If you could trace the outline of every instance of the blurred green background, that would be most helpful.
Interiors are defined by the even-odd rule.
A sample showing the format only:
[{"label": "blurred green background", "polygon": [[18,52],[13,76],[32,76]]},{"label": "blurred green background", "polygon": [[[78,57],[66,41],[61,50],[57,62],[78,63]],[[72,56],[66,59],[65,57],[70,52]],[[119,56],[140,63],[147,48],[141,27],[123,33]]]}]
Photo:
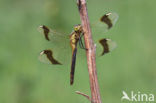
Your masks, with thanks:
[{"label": "blurred green background", "polygon": [[[70,33],[74,25],[80,23],[80,19],[76,3],[76,0],[0,0],[0,103],[90,103],[87,99],[74,93],[78,90],[90,95],[89,81],[87,67],[85,59],[78,59],[77,62],[75,77],[75,82],[73,86],[69,86],[69,77],[70,67],[62,69],[58,69],[53,66],[41,63],[38,59],[38,55],[46,46],[46,42],[37,30],[38,26],[44,24],[67,33]],[[114,28],[107,33],[112,35],[108,36],[117,42],[118,46],[113,52],[97,59],[97,68],[100,90],[103,103],[121,103],[122,92],[124,89],[129,95],[131,91],[145,93],[152,93],[156,95],[156,28],[156,13],[155,0],[87,0],[88,10],[90,21],[94,21],[105,13],[112,12],[118,12],[119,18]]]}]

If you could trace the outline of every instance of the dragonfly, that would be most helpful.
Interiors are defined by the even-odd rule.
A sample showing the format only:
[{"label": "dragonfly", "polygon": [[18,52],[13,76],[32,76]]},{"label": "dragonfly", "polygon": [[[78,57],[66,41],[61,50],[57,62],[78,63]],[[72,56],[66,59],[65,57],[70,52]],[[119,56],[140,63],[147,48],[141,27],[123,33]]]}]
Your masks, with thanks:
[{"label": "dragonfly", "polygon": [[[39,59],[42,62],[54,65],[60,65],[70,64],[70,70],[71,68],[70,75],[70,84],[71,86],[74,82],[74,76],[76,63],[77,49],[82,49],[86,52],[87,48],[85,48],[82,38],[85,34],[83,31],[83,28],[81,24],[78,24],[74,26],[73,30],[69,35],[57,32],[44,25],[43,25],[39,27],[39,31],[43,34],[44,38],[51,44],[51,49],[46,49],[40,52]],[[111,29],[115,24],[118,18],[118,17],[117,13],[107,13],[106,15],[105,13],[95,25],[96,28],[101,28],[102,30],[103,31]],[[100,38],[97,42],[102,48],[101,54],[100,55],[102,56],[108,53],[113,50],[116,46],[116,43],[110,39],[104,38]],[[69,57],[67,59],[63,59],[67,56]],[[98,36],[99,35],[93,34],[96,36]]]}]

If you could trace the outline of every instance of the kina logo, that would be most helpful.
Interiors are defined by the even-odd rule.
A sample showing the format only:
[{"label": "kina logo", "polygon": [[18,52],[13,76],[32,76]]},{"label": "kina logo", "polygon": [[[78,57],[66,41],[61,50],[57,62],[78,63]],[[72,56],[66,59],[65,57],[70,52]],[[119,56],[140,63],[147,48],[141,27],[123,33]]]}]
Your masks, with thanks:
[{"label": "kina logo", "polygon": [[121,101],[127,100],[128,101],[133,101],[138,102],[136,101],[140,102],[140,101],[144,102],[142,101],[146,102],[144,101],[149,102],[153,102],[155,98],[153,93],[152,95],[150,92],[150,94],[138,92],[135,93],[134,91],[131,91],[131,95],[129,95],[124,91],[122,91],[123,97],[122,95]]}]

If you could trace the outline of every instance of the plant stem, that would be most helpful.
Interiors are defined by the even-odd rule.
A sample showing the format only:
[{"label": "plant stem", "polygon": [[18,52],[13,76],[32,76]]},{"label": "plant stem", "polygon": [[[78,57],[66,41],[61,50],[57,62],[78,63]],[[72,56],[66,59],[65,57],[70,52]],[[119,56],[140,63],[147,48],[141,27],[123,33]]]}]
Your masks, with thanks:
[{"label": "plant stem", "polygon": [[90,25],[88,17],[87,9],[86,4],[86,0],[77,0],[77,3],[79,10],[80,15],[81,23],[83,27],[84,34],[85,46],[87,48],[86,52],[87,58],[88,69],[90,82],[91,96],[91,100],[92,98],[91,102],[94,103],[102,103],[100,95],[98,82],[96,68],[95,58],[95,54],[96,48],[93,42],[91,32]]}]

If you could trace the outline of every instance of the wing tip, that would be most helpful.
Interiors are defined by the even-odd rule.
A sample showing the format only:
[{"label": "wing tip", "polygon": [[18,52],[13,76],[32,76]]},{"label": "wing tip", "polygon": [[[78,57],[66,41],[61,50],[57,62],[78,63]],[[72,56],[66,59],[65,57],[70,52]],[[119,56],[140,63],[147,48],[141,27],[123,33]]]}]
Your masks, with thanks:
[{"label": "wing tip", "polygon": [[42,25],[38,27],[38,30],[44,34],[46,40],[50,41],[49,36],[50,29],[46,26],[44,25]]},{"label": "wing tip", "polygon": [[49,61],[51,64],[58,65],[62,65],[62,63],[61,63],[53,57],[53,53],[52,50],[44,50],[40,52],[40,56],[45,55],[46,55],[46,57]]},{"label": "wing tip", "polygon": [[103,55],[108,53],[115,49],[117,46],[116,42],[115,42],[110,39],[102,38],[104,39],[100,39],[99,42],[103,48],[103,53],[102,51],[101,56],[103,56]]},{"label": "wing tip", "polygon": [[111,12],[104,14],[100,19],[100,21],[106,23],[108,27],[108,29],[111,29],[115,24],[119,17],[117,13],[113,12],[112,13]]}]

